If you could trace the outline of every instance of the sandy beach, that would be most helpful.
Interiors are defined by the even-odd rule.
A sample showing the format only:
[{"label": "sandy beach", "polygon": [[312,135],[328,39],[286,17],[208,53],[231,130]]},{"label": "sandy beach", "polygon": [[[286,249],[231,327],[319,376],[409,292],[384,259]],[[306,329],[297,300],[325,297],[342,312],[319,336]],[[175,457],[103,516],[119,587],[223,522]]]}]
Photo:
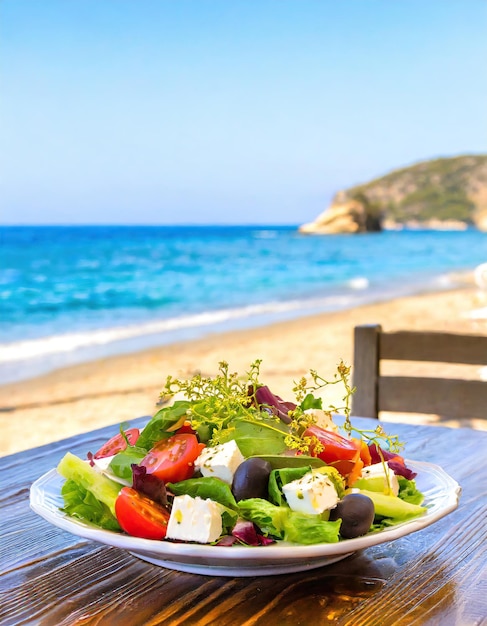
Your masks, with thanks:
[{"label": "sandy beach", "polygon": [[[262,359],[261,380],[282,397],[290,399],[293,382],[314,369],[327,379],[331,379],[340,360],[352,365],[354,325],[365,323],[380,323],[385,330],[408,329],[428,329],[487,334],[487,319],[473,319],[470,312],[485,305],[484,297],[472,283],[467,281],[463,287],[452,291],[430,293],[373,304],[344,311],[317,315],[257,328],[212,335],[200,340],[158,347],[133,354],[112,357],[59,370],[37,378],[0,387],[0,404],[2,424],[1,456],[44,444],[83,432],[113,424],[115,432],[119,423],[136,417],[154,414],[161,389],[168,374],[186,378],[198,371],[206,375],[216,374],[220,360],[228,361],[231,370],[243,373],[255,359]],[[384,420],[439,422],[434,416],[387,415]],[[339,404],[343,392],[335,387],[324,397],[327,402]],[[484,429],[487,425],[480,420],[466,420],[465,425]],[[444,376],[459,375],[454,366],[445,366],[442,372]],[[418,364],[412,368],[418,371],[428,366]],[[480,375],[478,369],[466,375]]]}]

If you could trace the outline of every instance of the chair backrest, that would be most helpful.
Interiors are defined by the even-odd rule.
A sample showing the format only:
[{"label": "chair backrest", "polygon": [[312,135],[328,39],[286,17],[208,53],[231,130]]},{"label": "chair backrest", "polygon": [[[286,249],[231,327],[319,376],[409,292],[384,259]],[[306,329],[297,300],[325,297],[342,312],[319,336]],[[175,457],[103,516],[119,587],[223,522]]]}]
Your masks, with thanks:
[{"label": "chair backrest", "polygon": [[386,376],[381,374],[381,361],[387,360],[402,361],[421,361],[478,365],[487,365],[487,336],[436,332],[405,331],[393,332],[384,332],[380,325],[362,325],[354,328],[354,359],[352,378],[356,390],[352,398],[352,415],[378,418],[380,411],[433,414],[455,419],[468,418],[487,418],[487,381],[447,378],[400,376]]}]

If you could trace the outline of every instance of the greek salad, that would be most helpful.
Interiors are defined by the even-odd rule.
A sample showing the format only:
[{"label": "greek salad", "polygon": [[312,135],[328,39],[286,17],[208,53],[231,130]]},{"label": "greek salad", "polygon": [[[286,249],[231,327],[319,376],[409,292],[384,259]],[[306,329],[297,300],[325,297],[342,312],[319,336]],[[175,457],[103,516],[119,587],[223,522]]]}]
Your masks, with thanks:
[{"label": "greek salad", "polygon": [[[293,401],[285,401],[259,381],[261,360],[256,360],[243,377],[231,372],[226,362],[220,362],[217,376],[207,377],[198,374],[187,380],[168,377],[161,395],[163,405],[143,428],[123,428],[94,453],[88,451],[85,460],[67,452],[56,469],[65,480],[62,485],[63,511],[68,515],[104,529],[146,539],[227,546],[236,545],[263,546],[277,542],[297,544],[333,543],[371,533],[424,514],[423,497],[400,451],[402,446],[397,437],[387,435],[380,425],[371,430],[359,430],[350,420],[350,399],[353,392],[349,382],[350,368],[341,362],[332,381],[325,380],[314,371],[294,384]],[[344,385],[343,407],[323,407],[322,393],[327,385]],[[343,416],[341,427],[336,424],[338,413]]]}]

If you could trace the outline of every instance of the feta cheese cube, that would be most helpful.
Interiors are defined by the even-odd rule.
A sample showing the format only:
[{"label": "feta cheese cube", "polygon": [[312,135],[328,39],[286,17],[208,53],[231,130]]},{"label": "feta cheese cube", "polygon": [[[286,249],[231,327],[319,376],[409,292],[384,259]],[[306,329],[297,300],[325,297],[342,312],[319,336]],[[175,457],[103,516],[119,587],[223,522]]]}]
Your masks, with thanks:
[{"label": "feta cheese cube", "polygon": [[95,467],[101,471],[103,471],[107,470],[114,456],[109,456],[107,457],[97,458],[93,458],[92,461]]},{"label": "feta cheese cube", "polygon": [[195,462],[195,468],[201,471],[201,474],[206,477],[217,477],[231,486],[233,480],[233,476],[237,468],[244,460],[244,458],[234,440],[231,440],[226,443],[204,448]]},{"label": "feta cheese cube", "polygon": [[380,462],[363,468],[361,478],[364,479],[383,479],[383,486],[384,493],[391,494],[397,496],[399,492],[399,484],[397,476],[389,467],[386,463]]},{"label": "feta cheese cube", "polygon": [[319,472],[313,471],[307,473],[301,478],[284,485],[282,489],[287,502],[290,508],[294,511],[311,514],[320,514],[324,511],[335,507],[339,499],[334,485],[328,476]]},{"label": "feta cheese cube", "polygon": [[223,509],[221,505],[209,499],[203,499],[199,497],[192,498],[190,495],[181,495],[174,498],[173,504],[167,530],[166,538],[200,543],[204,544],[216,541],[222,533],[222,521],[221,514]]}]

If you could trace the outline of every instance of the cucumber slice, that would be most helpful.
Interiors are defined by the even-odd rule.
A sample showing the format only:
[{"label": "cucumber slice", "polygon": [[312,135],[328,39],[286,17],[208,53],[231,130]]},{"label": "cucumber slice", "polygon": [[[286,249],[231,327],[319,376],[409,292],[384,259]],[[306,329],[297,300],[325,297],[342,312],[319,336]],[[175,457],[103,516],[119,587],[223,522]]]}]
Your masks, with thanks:
[{"label": "cucumber slice", "polygon": [[67,452],[57,466],[57,470],[60,475],[67,479],[71,479],[86,490],[91,492],[95,498],[106,505],[116,519],[115,508],[115,502],[122,486],[108,478],[96,470],[83,460],[69,452]]},{"label": "cucumber slice", "polygon": [[427,509],[424,507],[406,502],[398,497],[383,494],[378,492],[360,489],[358,492],[367,496],[373,501],[376,515],[393,519],[397,522],[401,521],[405,521],[425,513]]}]

